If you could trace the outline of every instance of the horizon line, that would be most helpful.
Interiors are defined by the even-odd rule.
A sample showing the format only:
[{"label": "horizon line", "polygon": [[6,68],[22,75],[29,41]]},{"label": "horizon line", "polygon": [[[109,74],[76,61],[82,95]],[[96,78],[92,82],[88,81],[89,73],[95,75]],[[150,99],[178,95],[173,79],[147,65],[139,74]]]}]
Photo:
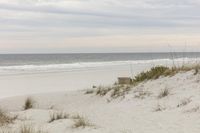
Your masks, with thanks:
[{"label": "horizon line", "polygon": [[22,54],[20,55],[27,54],[149,54],[153,53],[151,54],[156,54],[156,53],[160,54],[164,53],[162,54],[169,53],[200,53],[200,51],[194,51],[196,52],[192,51],[183,52],[181,51],[172,51],[174,52],[169,51],[161,52],[163,51],[159,52],[156,52],[158,51],[152,52],[152,51],[150,52],[42,52],[44,53],[40,52],[39,53],[35,52],[31,52],[23,53],[24,52],[20,53],[0,53],[0,55],[10,55],[14,54],[12,55],[19,54],[19,55]]}]

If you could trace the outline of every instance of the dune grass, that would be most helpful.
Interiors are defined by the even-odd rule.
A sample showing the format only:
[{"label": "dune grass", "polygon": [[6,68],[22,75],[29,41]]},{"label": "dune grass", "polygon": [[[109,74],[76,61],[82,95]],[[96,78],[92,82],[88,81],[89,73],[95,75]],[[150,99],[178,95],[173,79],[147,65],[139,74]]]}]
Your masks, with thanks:
[{"label": "dune grass", "polygon": [[123,96],[130,91],[131,87],[126,85],[120,85],[122,86],[118,86],[114,87],[112,92],[111,95],[112,98],[116,98],[122,96]]},{"label": "dune grass", "polygon": [[115,85],[107,87],[105,86],[101,86],[97,87],[97,89],[92,92],[95,93],[95,94],[100,96],[104,96],[110,92],[110,96],[113,98],[117,98],[118,97],[123,96],[130,91],[131,87],[130,85],[123,85],[115,84]]},{"label": "dune grass", "polygon": [[185,111],[185,113],[191,113],[196,112],[200,110],[200,106],[196,106],[190,109]]},{"label": "dune grass", "polygon": [[49,123],[53,122],[54,121],[64,119],[68,119],[69,118],[69,114],[66,113],[62,111],[57,111],[55,112],[51,112],[50,114],[50,118]]},{"label": "dune grass", "polygon": [[141,91],[137,91],[136,95],[134,97],[139,99],[143,99],[148,96],[150,96],[152,94],[148,91],[140,90]]},{"label": "dune grass", "polygon": [[97,94],[95,95],[104,96],[109,92],[111,92],[110,96],[113,98],[117,98],[118,97],[123,96],[130,91],[132,87],[137,85],[137,84],[142,82],[145,81],[152,79],[156,79],[163,75],[165,76],[170,75],[172,75],[172,70],[170,68],[161,66],[151,68],[149,71],[139,73],[139,74],[135,76],[132,80],[132,84],[126,85],[122,85],[115,83],[114,85],[110,86],[100,86],[95,90],[88,90],[84,93],[86,94],[90,94],[95,93]]},{"label": "dune grass", "polygon": [[[133,87],[138,85],[138,84],[149,80],[153,80],[157,79],[161,77],[173,76],[178,73],[181,72],[186,72],[192,70],[194,70],[194,75],[198,74],[199,73],[200,65],[196,64],[192,65],[184,65],[180,67],[176,67],[156,66],[151,68],[150,70],[144,71],[138,74],[132,79],[132,83],[128,85],[121,85],[117,83],[111,86],[101,86],[97,87],[97,89],[92,90],[88,90],[84,93],[87,94],[91,94],[95,93],[95,94],[100,96],[104,96],[110,92],[111,92],[110,96],[113,98],[117,98],[118,97],[123,96],[130,91]],[[161,93],[164,93],[159,96],[161,98],[167,96],[169,92],[168,91],[170,90],[165,90]]]},{"label": "dune grass", "polygon": [[154,112],[157,112],[165,110],[166,108],[162,106],[159,104],[154,108]]},{"label": "dune grass", "polygon": [[149,71],[139,73],[139,74],[134,77],[133,82],[133,83],[137,83],[142,82],[146,80],[155,79],[159,78],[161,76],[165,76],[171,74],[169,73],[170,69],[170,68],[162,66],[159,66],[151,68]]},{"label": "dune grass", "polygon": [[24,110],[26,110],[30,109],[34,107],[35,101],[30,97],[29,97],[25,100],[24,107],[23,105]]},{"label": "dune grass", "polygon": [[42,131],[44,130],[34,128],[34,126],[30,124],[23,124],[20,128],[20,129],[19,133],[49,133],[45,131]]},{"label": "dune grass", "polygon": [[178,107],[186,106],[188,104],[192,101],[191,98],[184,98],[184,100],[183,98],[177,106]]},{"label": "dune grass", "polygon": [[143,72],[140,73],[133,78],[133,84],[138,84],[138,83],[150,80],[158,79],[159,77],[163,77],[172,76],[180,72],[186,72],[191,70],[195,70],[194,75],[198,74],[200,67],[200,65],[196,64],[192,65],[184,65],[180,67],[174,67],[176,66],[169,68],[171,67],[160,66],[152,67],[150,70]]},{"label": "dune grass", "polygon": [[92,126],[89,122],[89,121],[85,119],[85,118],[78,115],[78,118],[77,116],[75,120],[74,118],[74,123],[73,128],[83,128],[87,127]]},{"label": "dune grass", "polygon": [[166,89],[161,90],[158,96],[159,99],[163,98],[169,95],[170,93],[170,92],[168,88],[164,88]]},{"label": "dune grass", "polygon": [[0,126],[3,126],[8,124],[13,123],[13,121],[18,117],[12,117],[10,116],[5,112],[0,109]]}]

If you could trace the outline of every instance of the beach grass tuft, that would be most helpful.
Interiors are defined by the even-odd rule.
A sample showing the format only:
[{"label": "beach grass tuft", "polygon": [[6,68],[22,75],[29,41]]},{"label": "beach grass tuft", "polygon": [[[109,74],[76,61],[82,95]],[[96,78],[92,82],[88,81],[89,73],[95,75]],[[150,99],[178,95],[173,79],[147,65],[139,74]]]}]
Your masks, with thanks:
[{"label": "beach grass tuft", "polygon": [[162,66],[157,66],[152,68],[148,71],[139,73],[139,74],[134,77],[133,82],[133,83],[137,84],[135,83],[138,83],[148,80],[156,79],[160,77],[161,76],[166,76],[172,74],[170,70],[170,68]]},{"label": "beach grass tuft", "polygon": [[165,90],[161,90],[158,96],[159,99],[163,98],[169,95],[170,93],[169,89],[167,88],[163,89]]},{"label": "beach grass tuft", "polygon": [[24,106],[24,110],[26,110],[30,109],[34,107],[35,101],[30,97],[28,97],[25,101]]},{"label": "beach grass tuft", "polygon": [[19,133],[49,133],[45,131],[44,131],[40,129],[36,130],[38,129],[35,129],[33,125],[29,124],[23,124],[20,128],[20,129]]},{"label": "beach grass tuft", "polygon": [[157,79],[162,76],[164,77],[171,76],[172,76],[180,72],[184,71],[184,72],[192,70],[195,70],[195,75],[198,74],[200,67],[200,65],[198,64],[195,64],[191,65],[184,65],[180,67],[176,67],[176,66],[169,68],[171,67],[160,66],[152,67],[150,70],[143,72],[140,73],[133,78],[133,84],[137,84],[144,81],[152,80]]},{"label": "beach grass tuft", "polygon": [[177,106],[178,107],[186,106],[188,104],[192,101],[191,98],[184,98],[184,100],[183,98]]},{"label": "beach grass tuft", "polygon": [[97,87],[96,94],[97,95],[103,96],[107,94],[111,89],[112,91],[112,87],[108,87],[101,86]]},{"label": "beach grass tuft", "polygon": [[84,117],[77,115],[80,116],[76,118],[78,119],[74,119],[74,123],[73,127],[76,128],[84,128],[89,126],[93,126],[89,123],[88,119],[87,121]]},{"label": "beach grass tuft", "polygon": [[8,124],[13,123],[13,121],[18,117],[11,117],[5,112],[1,110],[0,111],[0,126],[3,126]]},{"label": "beach grass tuft", "polygon": [[111,95],[112,98],[116,98],[122,96],[123,96],[131,90],[131,87],[126,85],[120,85],[113,87],[113,93],[112,91]]},{"label": "beach grass tuft", "polygon": [[155,108],[154,111],[157,112],[165,110],[166,108],[161,106],[159,103]]},{"label": "beach grass tuft", "polygon": [[57,111],[55,112],[51,112],[50,114],[50,118],[49,123],[53,122],[54,121],[64,119],[68,119],[69,118],[69,114],[66,113],[62,111]]},{"label": "beach grass tuft", "polygon": [[[88,90],[84,93],[87,94],[91,94],[95,93],[95,94],[100,96],[104,96],[108,94],[108,92],[111,92],[110,95],[111,93],[110,97],[115,98],[122,96],[126,96],[124,95],[129,92],[133,87],[138,85],[138,84],[149,80],[153,80],[157,79],[161,77],[173,76],[178,73],[181,72],[186,72],[191,70],[195,70],[195,71],[194,75],[198,74],[200,67],[200,65],[196,64],[192,64],[188,65],[184,65],[180,67],[172,66],[174,67],[158,66],[152,67],[150,70],[146,71],[144,71],[138,74],[132,79],[132,83],[127,85],[122,85],[115,83],[114,85],[110,86],[104,86],[94,87],[97,89],[93,90]],[[166,96],[169,94],[169,90],[166,89],[162,91],[158,97],[161,98]]]}]

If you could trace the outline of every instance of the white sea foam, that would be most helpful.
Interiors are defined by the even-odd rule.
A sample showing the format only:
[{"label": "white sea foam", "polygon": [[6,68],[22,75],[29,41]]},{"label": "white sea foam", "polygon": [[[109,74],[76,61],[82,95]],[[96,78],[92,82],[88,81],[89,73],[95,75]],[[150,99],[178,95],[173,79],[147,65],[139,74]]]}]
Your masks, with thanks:
[{"label": "white sea foam", "polygon": [[199,62],[200,60],[200,58],[178,58],[178,59],[171,60],[173,59],[163,59],[145,60],[137,60],[119,61],[101,62],[85,62],[66,64],[54,64],[36,65],[25,65],[7,66],[0,66],[0,74],[13,73],[24,73],[45,72],[49,72],[66,71],[73,71],[82,70],[93,69],[101,67],[117,66],[124,65],[130,65],[145,64],[164,65],[168,66],[174,63],[179,64],[188,63],[192,63]]}]

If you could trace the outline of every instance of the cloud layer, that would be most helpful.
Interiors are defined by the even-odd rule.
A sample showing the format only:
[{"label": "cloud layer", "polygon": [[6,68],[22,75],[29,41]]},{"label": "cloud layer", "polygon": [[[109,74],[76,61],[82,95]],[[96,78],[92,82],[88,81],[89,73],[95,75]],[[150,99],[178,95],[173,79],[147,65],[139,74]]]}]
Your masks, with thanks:
[{"label": "cloud layer", "polygon": [[[66,49],[66,52],[70,52],[68,49],[76,47],[79,48],[85,47],[96,48],[102,45],[104,44],[113,48],[116,47],[132,47],[133,51],[139,47],[145,50],[145,48],[161,45],[167,45],[167,43],[176,43],[173,45],[178,46],[186,41],[196,48],[200,40],[197,39],[200,31],[200,18],[199,14],[200,10],[200,0],[130,0],[55,0],[0,0],[0,49],[10,51],[23,49],[26,50],[51,48],[58,49]],[[115,41],[110,40],[107,42],[103,41],[110,37],[114,37]],[[127,40],[135,41],[131,38],[137,39],[136,43],[128,43]],[[153,34],[152,42],[145,41],[146,38],[152,37]],[[177,41],[176,36],[183,39]],[[120,43],[121,44],[116,44],[116,40]],[[138,40],[136,36],[140,36]],[[123,45],[125,41],[127,45]],[[120,38],[127,38],[125,40]],[[77,41],[71,41],[75,39]]]}]

